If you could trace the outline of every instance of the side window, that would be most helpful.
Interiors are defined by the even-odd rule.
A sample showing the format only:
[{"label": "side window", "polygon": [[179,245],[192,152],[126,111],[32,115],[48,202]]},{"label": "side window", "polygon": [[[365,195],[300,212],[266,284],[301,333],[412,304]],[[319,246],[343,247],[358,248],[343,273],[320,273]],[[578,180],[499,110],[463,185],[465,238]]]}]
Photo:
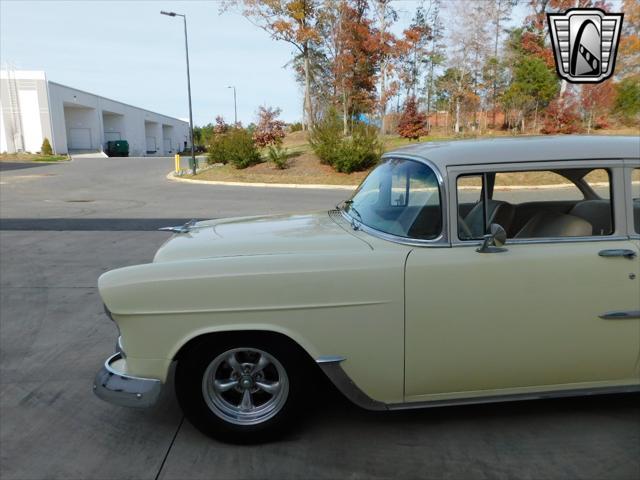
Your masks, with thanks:
[{"label": "side window", "polygon": [[640,233],[640,168],[637,168],[632,171],[632,189],[631,187],[633,202],[633,215],[635,230],[636,233]]},{"label": "side window", "polygon": [[458,215],[458,237],[463,240],[481,239],[490,224],[497,223],[505,229],[508,237],[517,239],[598,236],[611,235],[614,230],[611,197],[610,171],[603,169],[564,169],[553,171],[491,172],[460,176],[457,181]]}]

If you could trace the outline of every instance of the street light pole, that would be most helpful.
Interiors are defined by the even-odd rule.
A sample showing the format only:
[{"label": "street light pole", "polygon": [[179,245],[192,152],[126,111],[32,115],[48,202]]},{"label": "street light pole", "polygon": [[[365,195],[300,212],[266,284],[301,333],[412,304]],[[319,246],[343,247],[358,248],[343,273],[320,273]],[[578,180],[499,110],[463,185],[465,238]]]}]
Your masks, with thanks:
[{"label": "street light pole", "polygon": [[183,18],[184,25],[185,45],[186,59],[187,79],[189,110],[190,144],[191,142],[191,162],[190,160],[193,175],[196,175],[197,166],[197,162],[195,157],[194,136],[193,126],[192,103],[191,95],[190,74],[189,64],[188,43],[187,30],[186,15],[173,12],[160,11],[161,14],[173,17],[179,16]]},{"label": "street light pole", "polygon": [[236,87],[234,86],[229,86],[226,88],[231,88],[233,89],[234,101],[234,120],[236,126],[238,122],[237,115],[237,108],[236,91]]}]

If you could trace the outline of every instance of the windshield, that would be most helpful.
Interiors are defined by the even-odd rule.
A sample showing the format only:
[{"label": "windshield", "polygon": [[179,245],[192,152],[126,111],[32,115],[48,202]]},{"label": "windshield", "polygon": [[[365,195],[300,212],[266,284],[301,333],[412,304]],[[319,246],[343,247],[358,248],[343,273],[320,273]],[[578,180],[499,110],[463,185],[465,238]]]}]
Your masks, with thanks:
[{"label": "windshield", "polygon": [[390,159],[375,168],[359,186],[351,200],[347,201],[344,210],[356,221],[364,225],[382,232],[402,237],[420,239],[433,239],[438,237],[442,230],[442,218],[441,201],[438,180],[433,170],[426,165],[417,161],[402,159]]}]

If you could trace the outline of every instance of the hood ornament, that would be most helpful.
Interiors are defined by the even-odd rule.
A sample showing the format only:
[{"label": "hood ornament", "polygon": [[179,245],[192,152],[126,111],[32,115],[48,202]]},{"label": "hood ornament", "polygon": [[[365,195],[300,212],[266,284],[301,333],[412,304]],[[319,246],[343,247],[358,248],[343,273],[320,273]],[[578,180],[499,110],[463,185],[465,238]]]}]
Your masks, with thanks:
[{"label": "hood ornament", "polygon": [[168,231],[176,233],[189,233],[193,227],[195,227],[197,223],[197,219],[191,219],[191,220],[182,225],[178,226],[172,226],[164,227],[157,229],[160,231]]}]

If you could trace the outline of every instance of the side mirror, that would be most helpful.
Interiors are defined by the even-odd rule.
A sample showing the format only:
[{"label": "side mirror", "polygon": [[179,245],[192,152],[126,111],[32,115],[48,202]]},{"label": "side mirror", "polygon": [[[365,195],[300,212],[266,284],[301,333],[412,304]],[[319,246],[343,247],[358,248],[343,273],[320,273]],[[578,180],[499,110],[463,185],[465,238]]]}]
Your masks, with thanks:
[{"label": "side mirror", "polygon": [[498,253],[507,251],[507,248],[502,248],[506,242],[507,236],[504,228],[495,223],[490,225],[490,233],[483,236],[483,244],[475,250],[480,253]]}]

